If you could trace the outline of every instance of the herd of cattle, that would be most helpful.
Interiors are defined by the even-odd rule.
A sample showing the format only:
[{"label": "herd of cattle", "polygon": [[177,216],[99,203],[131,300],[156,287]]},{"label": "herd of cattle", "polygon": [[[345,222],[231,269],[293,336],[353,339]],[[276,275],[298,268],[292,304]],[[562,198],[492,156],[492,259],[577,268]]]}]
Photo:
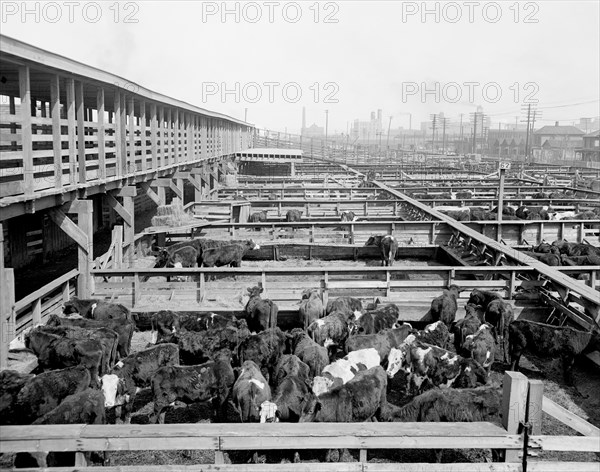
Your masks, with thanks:
[{"label": "herd of cattle", "polygon": [[523,253],[550,266],[571,266],[600,265],[600,247],[596,247],[585,243],[574,243],[561,240],[557,240],[550,244],[543,242],[527,251],[523,251]]},{"label": "herd of cattle", "polygon": [[[232,420],[225,412],[230,404],[241,421],[335,422],[386,421],[462,421],[499,420],[501,400],[498,386],[489,384],[490,370],[496,359],[515,370],[523,353],[563,359],[566,382],[571,382],[574,356],[600,347],[599,336],[573,329],[514,319],[512,306],[495,292],[473,290],[466,305],[466,317],[456,321],[460,288],[453,285],[432,301],[430,312],[434,322],[419,330],[402,321],[402,308],[393,304],[364,308],[361,300],[343,296],[323,304],[317,288],[303,292],[295,328],[283,332],[277,325],[278,306],[271,300],[261,298],[261,287],[248,288],[249,299],[244,311],[237,316],[199,313],[156,312],[152,317],[152,343],[139,352],[130,353],[135,324],[127,307],[98,300],[73,299],[64,306],[64,316],[51,315],[46,324],[27,329],[10,347],[31,350],[37,357],[39,366],[35,375],[6,370],[0,373],[0,416],[2,424],[101,424],[107,422],[107,410],[114,409],[116,421],[130,421],[136,396],[143,389],[150,389],[154,405],[149,422],[164,422],[166,413],[176,401],[185,403],[208,402],[214,422]],[[403,405],[387,401],[392,390],[398,391]]]}]

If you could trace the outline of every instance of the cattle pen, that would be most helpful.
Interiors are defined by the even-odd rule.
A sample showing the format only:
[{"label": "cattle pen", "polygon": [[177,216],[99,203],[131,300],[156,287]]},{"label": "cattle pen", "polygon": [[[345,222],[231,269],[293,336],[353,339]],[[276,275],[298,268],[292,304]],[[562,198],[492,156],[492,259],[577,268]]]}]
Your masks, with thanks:
[{"label": "cattle pen", "polygon": [[[0,368],[32,372],[39,360],[28,350],[9,350],[9,342],[64,311],[64,306],[75,296],[97,302],[121,304],[135,319],[134,354],[145,349],[156,330],[152,322],[162,310],[194,318],[235,316],[246,323],[248,288],[256,286],[279,310],[276,326],[286,331],[305,326],[299,316],[304,293],[314,290],[323,305],[340,297],[355,297],[367,312],[393,305],[399,312],[394,324],[407,322],[418,333],[433,321],[432,301],[457,284],[456,321],[464,320],[473,290],[493,291],[513,310],[515,319],[573,328],[590,335],[600,333],[600,266],[596,260],[552,267],[531,256],[531,248],[556,241],[596,248],[600,246],[600,193],[587,184],[599,175],[597,170],[533,165],[527,169],[516,160],[502,191],[497,160],[488,159],[478,166],[432,153],[400,152],[385,160],[357,146],[255,129],[252,124],[170,98],[136,85],[135,92],[118,86],[124,79],[0,35],[1,63],[10,81],[0,91],[9,103],[0,120],[7,158],[0,193],[0,305],[2,334]],[[134,424],[1,425],[0,437],[0,471],[9,470],[7,457],[18,453],[75,452],[75,465],[24,469],[66,472],[99,470],[88,461],[88,452],[106,452],[118,460],[102,468],[108,472],[209,471],[498,472],[598,472],[600,441],[597,413],[578,405],[597,406],[597,388],[564,390],[553,359],[547,363],[525,359],[527,374],[510,371],[510,363],[494,367],[484,388],[494,388],[501,405],[498,421],[374,421],[342,423],[229,423],[198,420],[179,404],[184,420],[175,424],[149,424],[148,407],[155,395],[147,385],[142,388]],[[185,245],[198,238],[220,242],[251,240],[261,247],[245,253],[241,267],[186,267],[160,267],[160,254],[176,243]],[[489,213],[502,205],[544,207],[571,214],[570,219],[496,219],[459,221],[440,211],[439,207],[480,208]],[[19,264],[31,267],[68,244],[73,243],[74,264],[55,277],[44,268],[39,273],[53,280],[16,301]],[[151,215],[181,202],[187,224],[150,227]],[[373,235],[392,237],[399,247],[386,267],[381,245],[365,245]],[[350,459],[333,462],[313,462],[311,454],[322,455],[329,449],[350,449]],[[581,372],[600,365],[600,351],[583,352]],[[455,462],[433,463],[436,450],[452,450]],[[177,459],[159,465],[156,451],[178,452]],[[93,242],[102,228],[107,233],[107,245],[98,251]],[[248,222],[251,212],[264,212],[264,222]],[[291,210],[303,212],[300,221],[286,221]],[[311,460],[296,463],[290,451]],[[229,363],[239,362],[239,344]],[[240,462],[230,458],[240,451],[245,454]],[[583,212],[595,213],[591,219],[580,217]]]}]

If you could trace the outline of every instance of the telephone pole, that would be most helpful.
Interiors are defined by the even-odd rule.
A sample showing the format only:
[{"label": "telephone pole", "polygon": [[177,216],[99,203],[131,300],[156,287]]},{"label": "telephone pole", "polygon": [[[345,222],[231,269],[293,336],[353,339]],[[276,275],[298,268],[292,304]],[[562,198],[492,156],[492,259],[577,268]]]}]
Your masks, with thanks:
[{"label": "telephone pole", "polygon": [[443,134],[442,141],[442,151],[445,155],[446,147],[446,129],[449,119],[445,117],[443,118],[442,119]]},{"label": "telephone pole", "polygon": [[435,148],[435,135],[437,120],[438,117],[437,114],[432,114],[430,116],[432,120],[432,152],[434,152]]},{"label": "telephone pole", "polygon": [[[526,133],[525,154],[525,160],[529,160],[530,154],[530,132],[532,132],[532,118],[536,112],[535,108],[535,104],[528,103],[525,109],[525,105],[522,105],[522,110],[523,112],[527,111],[527,119],[521,121],[527,123]],[[533,139],[532,135],[531,142]]]},{"label": "telephone pole", "polygon": [[472,153],[475,154],[477,153],[477,142],[476,144],[477,138],[477,123],[479,112],[475,112],[470,114],[472,116],[473,128],[472,150]]}]

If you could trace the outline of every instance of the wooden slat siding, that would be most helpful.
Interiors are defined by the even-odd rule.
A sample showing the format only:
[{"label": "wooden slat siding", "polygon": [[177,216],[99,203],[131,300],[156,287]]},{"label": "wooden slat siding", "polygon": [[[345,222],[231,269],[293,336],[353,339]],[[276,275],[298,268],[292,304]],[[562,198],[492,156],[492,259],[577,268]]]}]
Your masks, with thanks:
[{"label": "wooden slat siding", "polygon": [[151,155],[151,165],[154,170],[158,167],[157,144],[158,132],[157,113],[156,104],[151,102],[150,109],[150,137],[151,143],[150,147]]},{"label": "wooden slat siding", "polygon": [[105,140],[106,136],[105,117],[105,97],[104,90],[101,86],[97,92],[97,140],[98,162],[98,178],[102,180],[106,178],[106,157]]},{"label": "wooden slat siding", "polygon": [[123,150],[121,146],[121,136],[123,132],[123,129],[121,121],[121,100],[120,96],[121,92],[116,88],[114,91],[114,105],[113,103],[114,111],[115,141],[116,166],[115,168],[116,176],[119,177],[122,175],[123,163],[125,157],[123,154]]},{"label": "wooden slat siding", "polygon": [[127,155],[128,164],[127,168],[126,173],[132,173],[137,171],[136,156],[136,152],[135,115],[135,107],[134,100],[133,96],[128,96],[127,99],[128,126]]},{"label": "wooden slat siding", "polygon": [[52,122],[53,155],[54,169],[54,188],[61,188],[63,184],[62,181],[63,170],[62,161],[62,137],[60,111],[60,80],[58,75],[52,75],[50,79],[50,107]]},{"label": "wooden slat siding", "polygon": [[23,171],[23,190],[25,194],[33,194],[34,190],[33,157],[32,129],[31,122],[31,108],[32,104],[30,86],[30,70],[28,66],[19,66],[19,91],[21,104],[20,108],[21,114],[22,161]]},{"label": "wooden slat siding", "polygon": [[139,102],[140,114],[140,128],[141,150],[141,171],[145,172],[147,168],[147,141],[146,118],[146,102],[142,100]]},{"label": "wooden slat siding", "polygon": [[121,175],[126,175],[128,171],[129,158],[127,146],[127,116],[126,97],[126,93],[119,93],[120,105],[120,128],[121,126],[120,142],[116,144],[121,146],[121,151],[122,155],[121,168]]},{"label": "wooden slat siding", "polygon": [[75,94],[77,129],[77,142],[78,164],[78,181],[81,183],[85,183],[87,179],[86,159],[85,138],[85,109],[83,89],[83,85],[81,81],[77,81],[75,85]]}]

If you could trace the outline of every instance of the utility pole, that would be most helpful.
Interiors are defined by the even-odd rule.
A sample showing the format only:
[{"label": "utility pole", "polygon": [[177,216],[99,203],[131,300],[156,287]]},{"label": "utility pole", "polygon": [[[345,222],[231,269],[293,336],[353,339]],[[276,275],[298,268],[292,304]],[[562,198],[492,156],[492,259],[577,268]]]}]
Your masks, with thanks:
[{"label": "utility pole", "polygon": [[435,135],[437,120],[437,114],[433,114],[430,116],[432,120],[432,148],[431,148],[433,153],[434,152],[435,146]]},{"label": "utility pole", "polygon": [[448,122],[448,118],[444,117],[443,119],[442,117],[443,134],[442,143],[442,151],[445,155],[446,147],[445,143],[446,141],[446,127]]},{"label": "utility pole", "polygon": [[247,122],[247,118],[248,108],[245,108],[245,110],[244,121]]},{"label": "utility pole", "polygon": [[477,153],[476,143],[477,129],[477,120],[479,113],[475,112],[471,115],[473,115],[473,122],[474,126],[473,131],[472,151],[473,155]]},{"label": "utility pole", "polygon": [[527,104],[527,125],[526,134],[525,155],[525,160],[527,161],[529,157],[529,137],[530,129],[531,109],[531,104]]},{"label": "utility pole", "polygon": [[386,157],[389,150],[389,142],[391,126],[392,116],[390,116],[389,119],[388,129],[386,143]]},{"label": "utility pole", "polygon": [[326,117],[325,130],[325,140],[327,143],[328,131],[328,110],[325,110]]}]

